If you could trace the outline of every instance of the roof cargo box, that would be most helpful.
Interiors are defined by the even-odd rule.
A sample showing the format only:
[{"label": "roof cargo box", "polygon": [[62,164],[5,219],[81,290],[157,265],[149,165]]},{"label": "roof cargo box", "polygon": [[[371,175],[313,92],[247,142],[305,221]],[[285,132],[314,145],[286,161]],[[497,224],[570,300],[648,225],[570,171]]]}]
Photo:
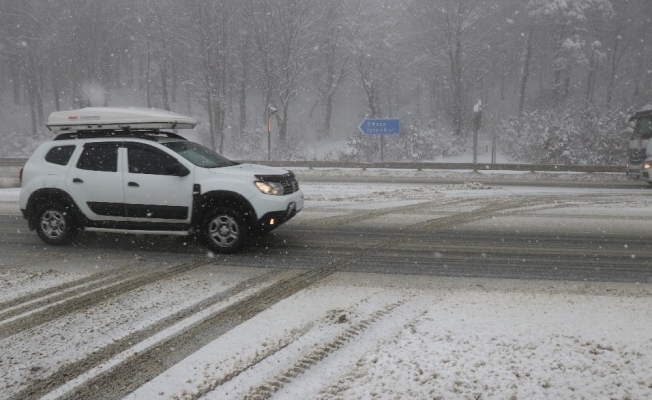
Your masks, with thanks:
[{"label": "roof cargo box", "polygon": [[645,106],[640,110],[633,115],[630,119],[630,121],[643,118],[652,118],[652,104],[649,104]]},{"label": "roof cargo box", "polygon": [[151,130],[166,129],[192,129],[198,124],[194,118],[168,111],[148,108],[124,107],[90,107],[83,109],[53,112],[49,117],[46,125],[48,129],[54,132],[106,130],[140,130],[147,129]]}]

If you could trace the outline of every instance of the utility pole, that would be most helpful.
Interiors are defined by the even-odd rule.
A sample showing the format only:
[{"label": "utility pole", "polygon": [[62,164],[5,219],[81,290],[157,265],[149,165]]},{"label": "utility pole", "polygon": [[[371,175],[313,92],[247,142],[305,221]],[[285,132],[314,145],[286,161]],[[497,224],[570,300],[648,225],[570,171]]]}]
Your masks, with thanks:
[{"label": "utility pole", "polygon": [[496,145],[497,147],[497,133],[495,129],[492,134],[492,158],[491,160],[492,164],[496,164],[497,160],[496,161],[497,150]]},{"label": "utility pole", "polygon": [[271,105],[267,107],[267,127],[268,149],[268,161],[272,160],[271,159],[271,118],[277,111],[277,109],[273,107]]},{"label": "utility pole", "polygon": [[480,128],[482,112],[482,104],[480,99],[474,107],[473,120],[473,157],[474,171],[477,171],[477,160],[478,132]]}]

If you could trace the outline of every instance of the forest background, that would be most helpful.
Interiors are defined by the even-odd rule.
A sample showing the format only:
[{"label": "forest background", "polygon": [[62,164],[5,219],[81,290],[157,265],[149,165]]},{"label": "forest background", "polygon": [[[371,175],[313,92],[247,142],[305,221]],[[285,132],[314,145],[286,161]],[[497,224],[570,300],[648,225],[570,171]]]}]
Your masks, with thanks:
[{"label": "forest background", "polygon": [[[160,108],[198,117],[202,122],[190,136],[219,152],[236,159],[267,159],[267,106],[274,106],[271,158],[277,160],[378,161],[381,153],[386,161],[428,161],[469,154],[474,104],[482,100],[481,143],[489,143],[495,134],[501,156],[513,162],[610,165],[625,164],[630,114],[652,100],[652,2],[648,0],[85,0],[0,0],[0,157],[27,157],[37,144],[52,137],[45,127],[48,112],[90,106],[135,106]],[[365,117],[394,117],[403,119],[403,134],[385,139],[383,153],[378,138],[360,135],[356,127]]]}]

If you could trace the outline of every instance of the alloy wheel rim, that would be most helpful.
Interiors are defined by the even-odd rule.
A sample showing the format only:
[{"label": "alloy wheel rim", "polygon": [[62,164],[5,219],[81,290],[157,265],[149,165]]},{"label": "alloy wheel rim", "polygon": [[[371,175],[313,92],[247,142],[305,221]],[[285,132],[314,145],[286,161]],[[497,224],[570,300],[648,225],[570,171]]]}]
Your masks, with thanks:
[{"label": "alloy wheel rim", "polygon": [[222,215],[215,218],[210,222],[208,230],[208,235],[211,241],[216,245],[220,247],[230,247],[240,239],[240,229],[238,223],[233,217],[226,215]]},{"label": "alloy wheel rim", "polygon": [[61,212],[54,210],[49,210],[42,214],[40,226],[43,232],[48,238],[53,239],[60,239],[63,235],[65,231],[66,227],[66,223],[63,215]]}]

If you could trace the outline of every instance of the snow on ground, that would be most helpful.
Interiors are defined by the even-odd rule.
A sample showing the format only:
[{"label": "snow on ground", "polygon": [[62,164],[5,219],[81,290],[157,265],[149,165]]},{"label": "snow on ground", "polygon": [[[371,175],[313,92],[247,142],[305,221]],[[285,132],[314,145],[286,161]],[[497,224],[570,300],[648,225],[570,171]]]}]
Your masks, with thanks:
[{"label": "snow on ground", "polygon": [[327,387],[317,398],[340,396],[344,398],[399,398],[403,396],[421,398],[626,398],[642,398],[652,396],[652,383],[648,371],[652,359],[650,334],[652,302],[648,299],[615,299],[611,297],[558,294],[472,293],[449,293],[444,299],[424,308],[424,314],[363,356],[360,362]]},{"label": "snow on ground", "polygon": [[[304,291],[279,303],[216,340],[131,394],[127,399],[229,399],[258,398],[260,387],[271,382],[283,382],[279,377],[285,371],[301,368],[303,359],[322,344],[334,341],[345,329],[357,326],[375,310],[395,307],[337,350],[327,355],[272,395],[272,399],[451,399],[626,398],[637,399],[652,396],[652,299],[649,286],[547,283],[423,277],[392,277],[375,275],[339,274],[328,282]],[[226,371],[242,370],[226,383],[218,386]],[[261,353],[271,355],[259,361]]]},{"label": "snow on ground", "polygon": [[3,188],[5,189],[0,189],[0,202],[15,202],[17,203],[20,190],[19,188]]},{"label": "snow on ground", "polygon": [[[262,398],[270,393],[261,388],[279,385],[272,399],[538,399],[553,398],[576,399],[637,399],[652,398],[652,286],[645,284],[614,284],[473,279],[338,273],[317,285],[289,297],[223,335],[132,393],[127,399],[221,399]],[[466,184],[421,185],[413,184],[366,184],[303,182],[307,218],[313,207],[335,210],[342,208],[367,209],[417,203],[438,198],[486,196],[505,197],[515,194],[523,196],[596,196],[620,198],[621,203],[553,210],[563,223],[564,213],[588,215],[601,212],[622,213],[624,219],[638,216],[644,226],[650,214],[646,190],[503,187],[470,181]],[[41,354],[56,354],[56,329],[63,329],[70,338],[75,333],[61,323],[85,324],[69,319],[49,324],[51,332],[39,332]],[[170,301],[175,309],[185,304],[175,290],[193,283],[180,280],[167,288],[152,287],[151,301]],[[376,176],[414,176],[431,171],[362,171],[332,170],[318,171],[300,170],[299,176],[325,173],[335,177],[368,172]],[[99,308],[97,313],[110,312],[108,330],[122,329],[119,323],[123,305],[117,303],[107,309]],[[18,189],[0,189],[0,201],[17,208]],[[558,174],[575,182],[595,178],[598,174]],[[533,178],[545,174],[511,173],[499,175]],[[332,350],[317,353],[325,343],[341,343]],[[599,179],[623,180],[618,174],[602,174]],[[477,173],[437,171],[436,176]],[[288,370],[297,376],[285,383],[283,377]],[[24,348],[10,348],[18,360]],[[219,285],[214,281],[204,294],[211,292]],[[245,278],[233,269],[235,281]],[[510,230],[508,219],[486,223],[505,223]],[[49,361],[61,361],[61,354]],[[12,375],[2,379],[20,379]],[[28,373],[15,369],[14,374]]]}]

